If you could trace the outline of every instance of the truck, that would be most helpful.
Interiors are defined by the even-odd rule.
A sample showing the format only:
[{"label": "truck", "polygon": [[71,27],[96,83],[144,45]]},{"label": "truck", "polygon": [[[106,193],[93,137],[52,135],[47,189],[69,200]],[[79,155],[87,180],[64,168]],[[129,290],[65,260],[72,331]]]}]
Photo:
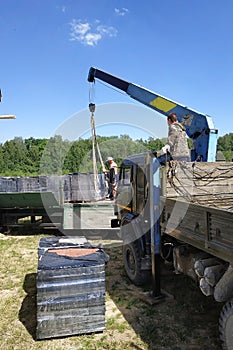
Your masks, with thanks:
[{"label": "truck", "polygon": [[233,241],[231,229],[233,221],[233,163],[224,161],[218,162],[216,158],[218,132],[215,128],[211,117],[173,101],[133,83],[130,83],[91,66],[88,76],[88,81],[93,83],[97,78],[123,91],[132,98],[166,116],[172,112],[176,113],[179,121],[185,125],[187,134],[192,140],[191,162],[180,162],[174,161],[169,153],[162,155],[157,151],[131,155],[122,161],[115,205],[115,213],[117,217],[111,224],[120,227],[120,234],[123,241],[123,260],[126,273],[130,280],[136,285],[141,285],[150,280],[152,287],[152,297],[158,300],[164,299],[164,294],[161,288],[161,262],[165,261],[171,263],[175,273],[184,273],[195,280],[203,294],[212,298],[223,305],[219,320],[219,326],[220,338],[224,349],[233,349]]}]

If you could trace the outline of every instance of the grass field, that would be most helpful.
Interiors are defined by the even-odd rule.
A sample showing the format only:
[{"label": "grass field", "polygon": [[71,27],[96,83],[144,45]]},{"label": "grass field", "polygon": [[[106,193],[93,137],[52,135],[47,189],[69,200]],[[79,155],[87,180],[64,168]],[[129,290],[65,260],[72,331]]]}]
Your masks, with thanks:
[{"label": "grass field", "polygon": [[161,350],[220,350],[221,346],[218,336],[218,318],[222,305],[214,302],[212,298],[205,297],[193,281],[186,276],[176,275],[168,268],[162,268],[162,288],[173,295],[175,299],[152,306],[146,302],[140,297],[145,295],[148,289],[136,288],[130,283],[125,275],[121,259],[121,248],[105,249],[110,256],[110,260],[106,267],[106,330],[102,333],[87,335],[67,337],[36,341],[35,337],[36,327],[36,284],[37,262],[37,249],[40,235],[16,236],[5,236],[0,234],[0,327],[0,348],[6,350],[16,349],[25,350],[41,349],[56,350],[85,350],[125,350],[129,349],[142,350],[156,349]]}]

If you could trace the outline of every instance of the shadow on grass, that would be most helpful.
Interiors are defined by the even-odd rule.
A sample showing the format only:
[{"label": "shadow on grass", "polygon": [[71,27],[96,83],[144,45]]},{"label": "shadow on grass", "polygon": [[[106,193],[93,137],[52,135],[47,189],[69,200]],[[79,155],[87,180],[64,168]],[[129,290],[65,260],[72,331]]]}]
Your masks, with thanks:
[{"label": "shadow on grass", "polygon": [[25,291],[27,294],[22,303],[19,313],[19,319],[27,330],[34,340],[36,340],[36,329],[37,315],[36,294],[36,278],[37,274],[36,273],[26,274],[23,287]]},{"label": "shadow on grass", "polygon": [[161,349],[166,350],[191,349],[195,350],[203,348],[207,350],[218,350],[221,348],[219,339],[218,326],[218,318],[222,305],[214,301],[212,297],[207,297],[203,295],[195,282],[188,277],[183,275],[175,275],[172,269],[161,263],[161,288],[174,296],[174,300],[151,305],[146,302],[140,296],[150,290],[151,286],[143,287],[135,287],[128,279],[125,273],[123,265],[121,249],[113,248],[106,252],[110,255],[110,260],[106,268],[106,287],[107,291],[117,307],[138,336],[143,340],[149,350]]}]

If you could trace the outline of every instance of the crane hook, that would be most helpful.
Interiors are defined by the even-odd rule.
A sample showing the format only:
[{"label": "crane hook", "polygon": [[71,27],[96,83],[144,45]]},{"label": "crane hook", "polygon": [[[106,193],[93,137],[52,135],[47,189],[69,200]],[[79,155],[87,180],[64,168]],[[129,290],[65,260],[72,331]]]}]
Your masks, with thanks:
[{"label": "crane hook", "polygon": [[95,112],[95,104],[94,103],[90,103],[89,105],[89,109],[92,114]]}]

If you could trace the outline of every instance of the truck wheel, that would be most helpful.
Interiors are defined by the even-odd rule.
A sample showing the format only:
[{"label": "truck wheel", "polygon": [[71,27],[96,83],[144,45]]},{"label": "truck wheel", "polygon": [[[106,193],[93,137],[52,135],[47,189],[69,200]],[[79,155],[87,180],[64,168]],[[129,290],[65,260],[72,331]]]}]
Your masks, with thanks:
[{"label": "truck wheel", "polygon": [[220,338],[223,343],[223,348],[227,350],[232,350],[233,348],[233,299],[232,299],[225,304],[221,312],[219,320],[219,324]]},{"label": "truck wheel", "polygon": [[123,246],[123,260],[126,273],[130,280],[137,286],[142,285],[149,281],[149,277],[150,275],[149,271],[142,271],[141,268],[141,260],[140,253],[138,245],[136,241],[132,242]]}]

